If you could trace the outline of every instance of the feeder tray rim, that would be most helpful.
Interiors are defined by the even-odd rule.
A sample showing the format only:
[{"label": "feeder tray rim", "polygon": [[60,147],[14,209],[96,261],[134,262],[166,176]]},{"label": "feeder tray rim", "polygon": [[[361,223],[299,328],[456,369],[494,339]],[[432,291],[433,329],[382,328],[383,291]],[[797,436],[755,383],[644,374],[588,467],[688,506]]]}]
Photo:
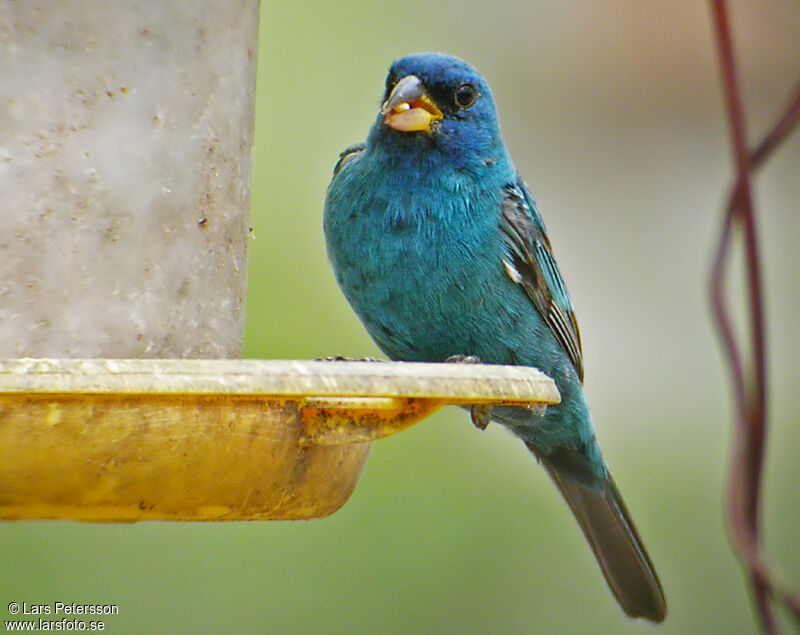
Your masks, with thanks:
[{"label": "feeder tray rim", "polygon": [[232,394],[236,395],[374,397],[443,399],[456,402],[484,399],[494,402],[517,402],[558,403],[560,398],[553,380],[534,368],[483,364],[363,361],[341,361],[178,359],[80,359],[22,358],[0,360],[0,394],[28,393],[155,394]]}]

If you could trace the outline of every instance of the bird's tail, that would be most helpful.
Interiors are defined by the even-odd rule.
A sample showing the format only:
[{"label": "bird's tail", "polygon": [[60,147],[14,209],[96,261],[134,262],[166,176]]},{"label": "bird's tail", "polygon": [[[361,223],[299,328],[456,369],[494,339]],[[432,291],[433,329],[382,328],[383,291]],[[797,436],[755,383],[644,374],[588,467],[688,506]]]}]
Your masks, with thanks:
[{"label": "bird's tail", "polygon": [[548,464],[547,457],[540,457],[551,477],[569,505],[592,549],[610,588],[623,610],[631,617],[642,617],[655,622],[662,622],[666,615],[666,601],[660,581],[622,499],[610,475],[604,483],[595,489],[587,487],[567,476],[561,475],[556,467]]}]

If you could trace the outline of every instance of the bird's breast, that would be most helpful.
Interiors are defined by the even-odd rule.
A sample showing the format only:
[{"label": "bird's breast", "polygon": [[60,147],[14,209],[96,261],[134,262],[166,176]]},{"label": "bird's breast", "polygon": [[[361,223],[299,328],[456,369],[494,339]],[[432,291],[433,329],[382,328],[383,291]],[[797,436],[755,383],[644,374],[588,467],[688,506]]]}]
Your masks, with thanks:
[{"label": "bird's breast", "polygon": [[390,176],[385,172],[378,178],[343,179],[341,184],[334,181],[328,195],[325,226],[329,252],[341,288],[375,340],[391,356],[398,359],[441,360],[457,352],[468,351],[489,327],[487,317],[492,311],[497,316],[498,290],[509,286],[509,281],[502,271],[503,242],[498,230],[501,205],[501,187],[494,191],[454,180],[403,182],[400,175]]}]

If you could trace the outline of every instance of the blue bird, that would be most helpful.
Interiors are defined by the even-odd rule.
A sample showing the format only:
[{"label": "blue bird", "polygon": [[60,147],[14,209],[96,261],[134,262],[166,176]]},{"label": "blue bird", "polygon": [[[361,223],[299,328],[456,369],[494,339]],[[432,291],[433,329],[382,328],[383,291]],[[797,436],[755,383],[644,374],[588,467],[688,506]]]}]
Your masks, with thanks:
[{"label": "blue bird", "polygon": [[584,369],[578,325],[541,216],[525,183],[517,174],[503,142],[491,91],[485,80],[467,63],[444,54],[426,53],[395,60],[388,74],[382,105],[365,143],[350,147],[341,154],[325,200],[324,227],[328,252],[339,286],[375,342],[393,360],[439,362],[476,357],[481,363],[534,366],[554,379],[562,400],[542,413],[519,407],[494,407],[490,418],[510,429],[542,463],[571,508],[598,561],[609,586],[626,614],[659,622],[666,616],[666,603],[661,584],[598,447],[582,386]]}]

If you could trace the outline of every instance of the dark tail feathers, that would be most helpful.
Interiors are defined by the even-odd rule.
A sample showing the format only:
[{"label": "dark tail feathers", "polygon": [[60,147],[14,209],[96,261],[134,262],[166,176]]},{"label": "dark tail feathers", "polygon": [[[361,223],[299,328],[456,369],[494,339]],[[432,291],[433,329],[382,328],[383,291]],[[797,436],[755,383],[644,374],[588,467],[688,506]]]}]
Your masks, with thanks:
[{"label": "dark tail feathers", "polygon": [[666,601],[660,581],[622,499],[611,477],[596,489],[589,488],[566,476],[561,476],[554,466],[548,464],[547,457],[539,456],[571,509],[591,547],[609,586],[621,607],[628,615],[635,618],[642,617],[655,622],[662,622],[666,615]]}]

